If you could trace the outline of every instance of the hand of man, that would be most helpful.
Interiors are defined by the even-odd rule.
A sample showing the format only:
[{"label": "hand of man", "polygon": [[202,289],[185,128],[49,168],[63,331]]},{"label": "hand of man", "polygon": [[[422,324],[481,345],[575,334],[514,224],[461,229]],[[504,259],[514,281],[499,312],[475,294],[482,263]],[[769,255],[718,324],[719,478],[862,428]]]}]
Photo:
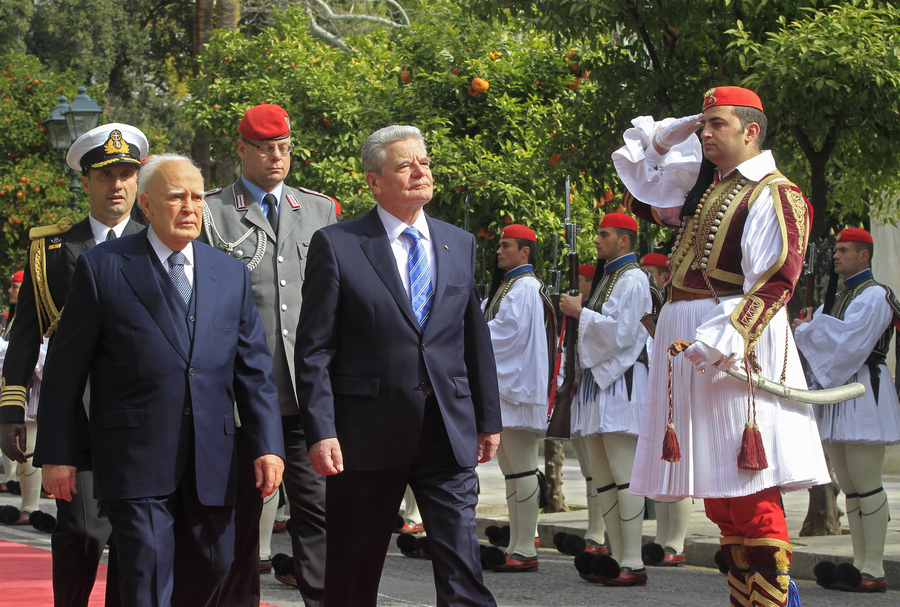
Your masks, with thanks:
[{"label": "hand of man", "polygon": [[25,423],[5,423],[0,425],[0,448],[7,457],[19,463],[26,463],[26,459],[24,453],[25,445],[27,445],[27,432]]},{"label": "hand of man", "polygon": [[705,371],[709,366],[714,366],[724,371],[730,369],[735,366],[735,358],[733,354],[726,356],[716,349],[698,341],[693,344],[684,351],[684,355],[699,371]]},{"label": "hand of man", "polygon": [[806,323],[810,322],[812,319],[813,310],[810,306],[809,308],[805,308],[800,311],[800,316],[792,321],[792,330],[794,330],[799,326]]},{"label": "hand of man", "polygon": [[47,464],[42,467],[42,483],[45,491],[54,495],[57,499],[61,499],[68,502],[72,501],[72,495],[77,493],[76,486],[76,466]]},{"label": "hand of man", "polygon": [[341,448],[337,438],[328,438],[315,443],[309,450],[310,458],[314,471],[319,474],[326,475],[333,475],[341,473],[344,469]]},{"label": "hand of man", "polygon": [[676,119],[670,124],[655,134],[653,141],[654,146],[660,154],[664,154],[677,145],[685,141],[702,126],[701,122],[702,114],[697,114]]},{"label": "hand of man", "polygon": [[278,455],[268,454],[258,457],[254,462],[254,467],[256,482],[256,487],[260,489],[262,494],[261,497],[264,499],[273,493],[281,483],[284,466],[284,462]]},{"label": "hand of man", "polygon": [[564,315],[576,318],[580,317],[583,307],[583,295],[573,296],[564,293],[560,295],[559,309]]},{"label": "hand of man", "polygon": [[500,433],[478,433],[478,463],[485,463],[491,460],[495,454],[500,443]]}]

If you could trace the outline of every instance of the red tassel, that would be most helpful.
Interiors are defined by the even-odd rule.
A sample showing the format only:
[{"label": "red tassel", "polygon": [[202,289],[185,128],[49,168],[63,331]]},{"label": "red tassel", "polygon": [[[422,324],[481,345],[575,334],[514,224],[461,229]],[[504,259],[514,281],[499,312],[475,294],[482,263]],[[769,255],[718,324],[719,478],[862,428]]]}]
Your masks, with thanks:
[{"label": "red tassel", "polygon": [[673,423],[668,423],[663,442],[663,448],[662,459],[669,462],[678,462],[681,458],[680,449]]},{"label": "red tassel", "polygon": [[758,425],[747,422],[743,433],[740,453],[738,459],[738,467],[742,469],[753,470],[765,470],[768,466],[764,447],[760,431]]}]

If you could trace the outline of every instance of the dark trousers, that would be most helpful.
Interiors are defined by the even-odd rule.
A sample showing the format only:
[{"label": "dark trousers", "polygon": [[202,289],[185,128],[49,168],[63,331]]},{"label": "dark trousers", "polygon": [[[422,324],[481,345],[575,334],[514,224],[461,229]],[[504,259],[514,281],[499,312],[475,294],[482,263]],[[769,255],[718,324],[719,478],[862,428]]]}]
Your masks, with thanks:
[{"label": "dark trousers", "polygon": [[[76,492],[71,502],[57,500],[57,523],[51,535],[52,577],[55,607],[87,607],[104,548],[110,539],[112,529],[108,519],[99,517],[99,502],[94,496],[92,471],[83,471],[76,474]],[[120,605],[115,552],[111,542],[107,580],[106,607],[116,607]]]},{"label": "dark trousers", "polygon": [[[321,607],[323,603],[325,572],[325,478],[312,470],[300,416],[282,416],[284,442],[286,455],[283,485],[290,503],[292,552],[299,589],[306,607]],[[259,602],[259,522],[262,506],[261,492],[256,488],[252,461],[241,431],[237,431],[238,493],[235,517],[235,549],[234,562],[222,593],[220,607],[237,607],[256,606]]]},{"label": "dark trousers", "polygon": [[193,458],[188,459],[179,487],[168,496],[108,501],[109,518],[115,532],[118,550],[122,604],[131,607],[201,607],[217,605],[220,591],[233,559],[234,543],[234,508],[230,506],[204,506],[197,495]]},{"label": "dark trousers", "polygon": [[483,582],[480,560],[480,549],[475,530],[476,476],[474,468],[462,468],[457,465],[436,401],[429,399],[426,405],[425,418],[418,453],[410,468],[396,470],[350,470],[327,478],[327,526],[326,607],[374,607],[386,553],[406,485],[410,485],[416,497],[426,530],[432,559],[438,606],[496,606],[495,601]]}]

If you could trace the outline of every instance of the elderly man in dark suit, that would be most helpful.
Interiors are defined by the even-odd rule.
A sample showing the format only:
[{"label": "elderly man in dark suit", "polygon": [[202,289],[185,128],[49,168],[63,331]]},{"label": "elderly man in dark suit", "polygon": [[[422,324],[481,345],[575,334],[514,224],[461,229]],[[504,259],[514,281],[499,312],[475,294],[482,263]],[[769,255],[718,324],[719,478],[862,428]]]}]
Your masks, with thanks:
[{"label": "elderly man in dark suit", "polygon": [[95,487],[106,504],[118,545],[122,602],[128,606],[213,605],[232,560],[235,487],[235,402],[253,455],[258,487],[264,497],[277,489],[283,468],[283,448],[271,357],[251,291],[249,272],[243,264],[194,240],[200,231],[204,184],[198,170],[184,157],[166,154],[148,161],[137,184],[141,207],[151,226],[147,230],[86,252],[78,259],[71,292],[45,366],[35,463],[43,466],[45,488],[67,501],[75,488],[75,449],[78,439],[73,421],[81,405],[80,396],[89,376],[91,381],[90,442],[94,458]]},{"label": "elderly man in dark suit", "polygon": [[329,606],[374,606],[387,546],[407,482],[415,492],[428,534],[433,561],[438,605],[496,605],[482,581],[478,544],[474,524],[476,463],[489,461],[497,449],[501,427],[497,378],[488,330],[474,289],[475,243],[471,234],[426,216],[422,209],[432,196],[432,177],[423,137],[414,126],[390,126],[373,133],[363,145],[362,156],[367,182],[379,204],[364,216],[320,229],[312,238],[295,354],[299,400],[314,470],[328,476],[326,496],[327,549],[325,603]]}]

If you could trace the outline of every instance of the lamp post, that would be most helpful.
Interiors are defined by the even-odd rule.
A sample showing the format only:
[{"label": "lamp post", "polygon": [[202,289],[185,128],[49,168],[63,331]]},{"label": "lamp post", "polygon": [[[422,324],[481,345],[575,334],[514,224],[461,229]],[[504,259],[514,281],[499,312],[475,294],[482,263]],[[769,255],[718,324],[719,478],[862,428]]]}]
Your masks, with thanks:
[{"label": "lamp post", "polygon": [[83,134],[96,127],[102,110],[98,104],[88,96],[85,87],[80,87],[75,97],[70,104],[65,96],[61,96],[58,104],[44,121],[49,133],[52,147],[56,150],[59,158],[71,178],[69,188],[72,193],[72,209],[77,208],[79,193],[81,189],[78,172],[69,168],[66,162],[66,155],[73,142]]}]

